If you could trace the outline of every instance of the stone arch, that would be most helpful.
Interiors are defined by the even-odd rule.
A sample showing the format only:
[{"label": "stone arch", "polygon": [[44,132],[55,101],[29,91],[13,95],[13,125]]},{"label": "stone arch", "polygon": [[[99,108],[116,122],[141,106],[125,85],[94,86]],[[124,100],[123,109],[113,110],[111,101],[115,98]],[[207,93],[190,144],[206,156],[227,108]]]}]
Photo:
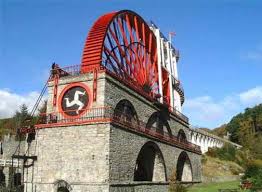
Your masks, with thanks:
[{"label": "stone arch", "polygon": [[139,119],[136,111],[133,105],[129,100],[123,99],[118,102],[114,110],[114,118],[117,118],[118,120],[133,124],[139,124]]},{"label": "stone arch", "polygon": [[59,187],[57,190],[57,192],[69,192],[69,190],[67,188],[63,187]]},{"label": "stone arch", "polygon": [[214,147],[218,147],[218,142],[215,138],[214,141]]},{"label": "stone arch", "polygon": [[169,125],[167,120],[164,115],[163,115],[159,112],[154,112],[150,117],[148,120],[147,125],[146,123],[146,128],[149,129],[154,130],[158,133],[163,134],[163,135],[166,134],[171,137],[172,137],[172,132]]},{"label": "stone arch", "polygon": [[141,149],[138,155],[134,172],[134,181],[166,181],[166,168],[164,159],[161,151],[157,144],[153,142],[149,141],[150,142],[145,143]]},{"label": "stone arch", "polygon": [[191,162],[189,158],[187,153],[184,151],[182,152],[181,152],[178,158],[176,170],[176,180],[179,181],[192,181],[193,179],[193,174]]},{"label": "stone arch", "polygon": [[198,133],[197,140],[197,145],[201,146],[202,136],[202,135]]},{"label": "stone arch", "polygon": [[198,134],[196,133],[194,133],[194,135],[195,139],[194,137],[195,144],[198,144]]},{"label": "stone arch", "polygon": [[190,131],[190,139],[193,144],[194,142],[194,132],[192,131]]},{"label": "stone arch", "polygon": [[214,139],[212,137],[210,140],[210,147],[213,148],[214,146]]},{"label": "stone arch", "polygon": [[207,152],[211,146],[211,139],[212,138],[208,137],[207,144]]},{"label": "stone arch", "polygon": [[55,192],[70,192],[72,191],[72,187],[67,182],[63,180],[59,180],[54,183],[55,187]]},{"label": "stone arch", "polygon": [[209,145],[210,141],[210,137],[207,136],[206,141],[206,151],[208,151],[210,146]]},{"label": "stone arch", "polygon": [[180,129],[178,132],[178,133],[177,137],[179,141],[183,142],[187,142],[187,138],[185,133],[183,129]]}]

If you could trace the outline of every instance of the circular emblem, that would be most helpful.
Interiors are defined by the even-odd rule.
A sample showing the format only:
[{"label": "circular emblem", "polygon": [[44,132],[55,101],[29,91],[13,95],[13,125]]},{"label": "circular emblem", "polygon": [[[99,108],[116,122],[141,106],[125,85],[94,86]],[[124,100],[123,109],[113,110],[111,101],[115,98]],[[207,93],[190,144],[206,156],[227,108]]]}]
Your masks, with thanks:
[{"label": "circular emblem", "polygon": [[73,117],[78,116],[80,116],[86,110],[90,103],[90,99],[88,89],[84,86],[80,84],[74,84],[67,87],[65,88],[61,95],[62,96],[60,99],[60,108],[65,115]]}]

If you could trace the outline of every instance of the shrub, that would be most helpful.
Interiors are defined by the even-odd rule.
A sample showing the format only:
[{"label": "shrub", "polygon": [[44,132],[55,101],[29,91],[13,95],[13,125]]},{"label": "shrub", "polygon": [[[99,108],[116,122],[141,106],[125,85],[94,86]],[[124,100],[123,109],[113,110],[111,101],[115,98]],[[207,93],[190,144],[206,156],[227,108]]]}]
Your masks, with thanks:
[{"label": "shrub", "polygon": [[177,182],[176,179],[176,170],[174,170],[170,178],[169,191],[170,192],[187,192],[187,188],[182,185],[182,184]]},{"label": "shrub", "polygon": [[253,184],[254,189],[255,188],[258,187],[262,187],[262,160],[255,160],[248,163],[247,168],[245,172],[245,174],[243,178],[244,179],[246,179],[250,180]]},{"label": "shrub", "polygon": [[236,148],[233,146],[229,144],[225,144],[222,148],[212,148],[208,150],[207,155],[213,157],[218,158],[222,160],[234,161],[236,156]]},{"label": "shrub", "polygon": [[212,157],[217,158],[218,156],[217,152],[218,148],[209,148],[207,152],[206,151],[206,155]]}]

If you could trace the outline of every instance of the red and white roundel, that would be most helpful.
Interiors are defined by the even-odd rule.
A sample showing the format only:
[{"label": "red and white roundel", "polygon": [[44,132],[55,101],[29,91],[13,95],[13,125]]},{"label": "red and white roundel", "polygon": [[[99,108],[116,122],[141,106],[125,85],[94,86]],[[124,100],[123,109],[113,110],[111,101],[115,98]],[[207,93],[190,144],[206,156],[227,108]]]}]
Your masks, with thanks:
[{"label": "red and white roundel", "polygon": [[82,83],[72,83],[64,88],[59,98],[59,110],[64,116],[69,117],[77,117],[82,115],[90,106],[92,99],[92,97],[90,91],[88,87]]}]

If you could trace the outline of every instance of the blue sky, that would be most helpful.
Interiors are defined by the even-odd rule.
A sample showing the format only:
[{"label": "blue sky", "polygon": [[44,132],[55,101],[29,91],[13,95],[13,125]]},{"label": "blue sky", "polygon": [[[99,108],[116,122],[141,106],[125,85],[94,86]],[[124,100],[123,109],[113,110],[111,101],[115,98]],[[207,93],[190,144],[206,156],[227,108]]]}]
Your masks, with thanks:
[{"label": "blue sky", "polygon": [[262,2],[253,0],[248,1],[232,0],[215,0],[211,1],[197,0],[178,1],[174,0],[148,1],[134,0],[130,1],[120,0],[102,1],[70,0],[66,1],[60,0],[44,0],[40,1],[30,0],[1,0],[0,6],[0,117],[10,116],[21,102],[32,104],[32,100],[41,89],[48,76],[48,71],[52,62],[56,62],[63,66],[76,64],[80,63],[82,51],[87,34],[92,24],[100,15],[114,10],[129,9],[138,13],[146,20],[152,20],[158,25],[164,34],[174,30],[177,34],[173,40],[174,45],[181,51],[181,58],[178,65],[179,75],[184,87],[186,96],[186,102],[184,106],[184,113],[190,117],[192,124],[212,128],[226,122],[235,114],[249,107],[262,102],[262,27],[261,23],[262,15]]}]

